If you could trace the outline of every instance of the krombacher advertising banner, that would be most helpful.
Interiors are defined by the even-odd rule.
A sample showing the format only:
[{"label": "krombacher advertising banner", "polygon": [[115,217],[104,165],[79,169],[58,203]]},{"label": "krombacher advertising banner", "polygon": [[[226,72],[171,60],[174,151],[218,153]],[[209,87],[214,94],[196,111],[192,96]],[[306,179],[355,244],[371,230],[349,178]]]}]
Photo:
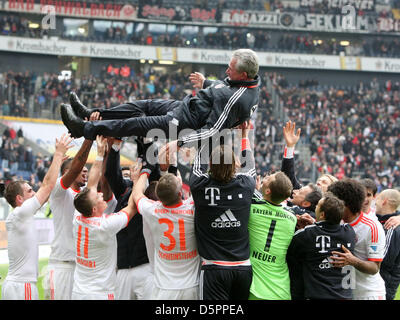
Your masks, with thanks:
[{"label": "krombacher advertising banner", "polygon": [[71,41],[55,39],[40,39],[4,36],[0,36],[0,50],[5,51],[20,52],[51,55],[74,56],[80,56],[104,58],[127,59],[139,60],[142,59],[157,59],[156,51],[155,47],[147,46],[137,46],[120,44],[100,43],[94,43],[75,41]]},{"label": "krombacher advertising banner", "polygon": [[[97,43],[51,39],[41,39],[25,38],[6,36],[0,36],[0,51],[4,51],[37,54],[68,56],[80,56],[98,58],[125,59],[140,60],[140,59],[153,60],[166,60],[184,63],[193,63],[227,65],[231,57],[232,51],[224,50],[195,49],[131,45],[123,44]],[[268,52],[258,52],[260,67],[290,68],[303,69],[334,70],[362,71],[375,72],[391,72],[396,73],[400,72],[400,59],[358,57],[346,56],[278,53]]]}]

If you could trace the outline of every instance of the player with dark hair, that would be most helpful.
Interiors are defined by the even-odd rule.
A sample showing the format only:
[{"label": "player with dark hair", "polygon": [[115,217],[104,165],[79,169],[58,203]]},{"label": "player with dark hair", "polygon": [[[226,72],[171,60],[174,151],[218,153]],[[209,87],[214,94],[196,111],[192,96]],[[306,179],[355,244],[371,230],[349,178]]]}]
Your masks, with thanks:
[{"label": "player with dark hair", "polygon": [[345,209],[344,202],[329,192],[326,192],[321,200],[319,200],[315,213],[317,222],[302,229],[298,230],[295,234],[289,247],[287,256],[290,271],[291,291],[293,299],[352,299],[352,292],[350,287],[346,285],[347,272],[343,272],[343,268],[334,268],[330,262],[330,258],[332,251],[337,250],[343,245],[351,252],[353,252],[356,240],[353,228],[348,224],[341,224]]},{"label": "player with dark hair", "polygon": [[345,205],[345,209],[343,217],[343,221],[350,224],[353,228],[356,234],[357,241],[355,247],[354,254],[343,245],[342,246],[343,252],[333,251],[330,258],[334,267],[342,267],[348,265],[352,266],[351,272],[355,269],[355,276],[352,280],[353,298],[362,300],[366,299],[385,300],[385,283],[379,273],[380,266],[384,257],[385,241],[385,235],[383,227],[377,220],[366,217],[361,210],[365,199],[365,188],[361,183],[353,179],[344,179],[330,185],[327,190],[332,192],[335,196],[344,201]]},{"label": "player with dark hair", "polygon": [[69,159],[64,162],[61,168],[61,177],[59,177],[50,195],[49,202],[53,217],[54,229],[54,237],[52,242],[48,265],[44,282],[45,298],[52,300],[70,300],[72,292],[74,270],[75,266],[75,250],[72,229],[72,222],[75,209],[73,202],[75,196],[86,183],[88,170],[85,166],[93,141],[89,140],[84,140],[79,150],[73,159]]},{"label": "player with dark hair", "polygon": [[307,213],[315,219],[315,209],[319,201],[322,197],[322,192],[316,184],[310,183],[304,186],[299,189],[293,190],[292,197],[288,200],[287,204],[292,211],[296,214],[302,214]]},{"label": "player with dark hair", "polygon": [[296,130],[296,125],[294,122],[288,121],[283,128],[283,134],[285,142],[286,143],[282,160],[281,169],[289,178],[293,186],[293,190],[290,198],[286,200],[286,205],[296,216],[298,221],[297,228],[301,228],[308,224],[315,222],[315,209],[318,202],[322,197],[322,190],[316,184],[310,183],[308,185],[304,186],[298,181],[295,173],[294,152],[295,147],[300,138],[301,129],[300,128]]},{"label": "player with dark hair", "polygon": [[366,178],[360,181],[362,185],[363,184],[366,189],[366,195],[362,210],[365,215],[371,218],[376,218],[375,212],[375,208],[374,203],[376,198],[377,190],[377,185],[372,179]]}]

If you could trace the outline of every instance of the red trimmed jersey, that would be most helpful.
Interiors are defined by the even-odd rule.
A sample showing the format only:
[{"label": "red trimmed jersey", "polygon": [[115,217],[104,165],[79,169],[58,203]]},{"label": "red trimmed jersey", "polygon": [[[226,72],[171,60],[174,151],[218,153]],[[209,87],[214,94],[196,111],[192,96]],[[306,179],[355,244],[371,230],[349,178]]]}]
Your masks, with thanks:
[{"label": "red trimmed jersey", "polygon": [[75,195],[79,193],[79,190],[74,190],[71,188],[65,188],[62,182],[62,178],[58,178],[55,186],[50,195],[49,200],[50,207],[53,215],[54,233],[54,238],[51,247],[50,259],[60,261],[75,261],[75,255],[73,243],[72,224],[75,208],[73,203]]},{"label": "red trimmed jersey", "polygon": [[143,216],[143,222],[148,225],[151,232],[154,246],[154,276],[155,286],[162,289],[175,290],[179,290],[197,286],[199,282],[199,277],[200,259],[198,253],[195,235],[194,224],[194,206],[193,199],[190,198],[174,206],[165,206],[159,201],[154,201],[142,196],[137,203],[138,212]]},{"label": "red trimmed jersey", "polygon": [[[356,243],[354,251],[354,255],[360,259],[366,261],[375,261],[379,262],[383,260],[385,247],[385,233],[381,224],[376,219],[372,219],[361,213],[357,219],[350,224],[353,228],[356,234]],[[373,275],[366,274],[355,269],[356,281],[356,285],[353,291],[353,299],[385,295],[385,284],[379,272]]]},{"label": "red trimmed jersey", "polygon": [[8,241],[8,248],[9,268],[6,280],[21,282],[36,282],[38,277],[38,235],[35,224],[34,216],[41,206],[36,196],[33,197],[25,201],[21,206],[17,207],[10,212],[6,220],[6,224]]},{"label": "red trimmed jersey", "polygon": [[94,217],[86,218],[77,211],[75,211],[73,225],[74,244],[76,253],[76,264],[74,278],[73,292],[80,294],[99,294],[108,293],[113,294],[115,291],[117,260],[117,242],[116,235],[121,229],[126,227],[130,218],[127,213],[123,211],[117,213],[105,214],[99,217]]}]

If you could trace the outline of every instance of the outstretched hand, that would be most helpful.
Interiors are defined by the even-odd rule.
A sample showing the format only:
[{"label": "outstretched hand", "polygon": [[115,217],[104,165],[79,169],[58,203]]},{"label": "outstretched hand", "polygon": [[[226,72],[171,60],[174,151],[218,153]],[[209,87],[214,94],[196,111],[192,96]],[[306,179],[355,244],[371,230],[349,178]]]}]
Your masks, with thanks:
[{"label": "outstretched hand", "polygon": [[142,167],[142,164],[138,161],[137,163],[131,166],[130,165],[130,170],[131,178],[134,184],[136,184],[139,179]]},{"label": "outstretched hand", "polygon": [[74,146],[70,144],[74,139],[71,137],[69,133],[67,134],[64,133],[59,139],[56,138],[55,148],[56,152],[60,152],[63,155],[71,148]]},{"label": "outstretched hand", "polygon": [[96,138],[97,150],[97,154],[100,156],[104,156],[107,151],[108,144],[107,142],[107,138],[102,136],[97,136]]},{"label": "outstretched hand", "polygon": [[296,145],[300,138],[301,130],[302,129],[298,128],[296,134],[295,132],[295,128],[296,126],[294,121],[293,123],[289,120],[283,128],[283,134],[287,147],[293,147]]},{"label": "outstretched hand", "polygon": [[205,80],[205,76],[202,74],[198,72],[195,72],[190,74],[189,78],[194,88],[202,89]]},{"label": "outstretched hand", "polygon": [[159,162],[161,171],[165,171],[168,170],[169,165],[171,165],[174,159],[173,153],[174,155],[178,151],[177,140],[175,140],[168,143],[161,148],[158,157]]}]

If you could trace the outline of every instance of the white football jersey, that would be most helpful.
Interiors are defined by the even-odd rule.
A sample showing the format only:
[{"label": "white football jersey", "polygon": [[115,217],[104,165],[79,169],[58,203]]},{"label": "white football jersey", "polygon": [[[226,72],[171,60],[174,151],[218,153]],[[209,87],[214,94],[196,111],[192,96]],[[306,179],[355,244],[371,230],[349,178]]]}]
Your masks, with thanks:
[{"label": "white football jersey", "polygon": [[369,212],[364,212],[364,216],[366,216],[368,218],[372,219],[376,219],[378,222],[377,218],[378,219],[376,215],[376,208],[371,205],[368,211]]},{"label": "white football jersey", "polygon": [[49,202],[53,217],[54,231],[54,238],[52,242],[50,255],[49,259],[61,261],[75,261],[75,250],[73,245],[72,222],[74,216],[75,208],[73,203],[75,195],[79,193],[79,190],[74,190],[71,188],[65,188],[62,183],[62,178],[59,177],[54,188],[50,195]]},{"label": "white football jersey", "polygon": [[151,231],[154,245],[154,278],[155,284],[158,288],[174,290],[184,289],[197,286],[199,282],[199,273],[200,263],[195,236],[194,221],[194,206],[193,199],[189,199],[180,203],[179,205],[169,207],[165,206],[159,201],[153,201],[143,196],[137,203],[138,212],[143,216],[144,222],[148,225]]},{"label": "white football jersey", "polygon": [[115,212],[115,207],[116,209],[117,203],[118,203],[116,198],[115,197],[113,193],[112,198],[105,202],[107,202],[107,207],[105,211],[104,212],[105,214],[109,214]]},{"label": "white football jersey", "polygon": [[123,228],[127,226],[129,219],[128,213],[121,211],[117,213],[108,214],[104,214],[100,217],[95,217],[85,218],[76,210],[73,221],[73,229],[74,241],[76,252],[76,264],[74,276],[74,281],[73,292],[83,294],[113,292],[115,291],[117,260],[117,243],[116,234]]},{"label": "white football jersey", "polygon": [[[350,224],[353,228],[356,234],[356,243],[354,253],[355,256],[364,261],[382,261],[384,257],[385,240],[385,233],[381,223],[374,219],[369,218],[365,214],[361,213],[359,217]],[[355,289],[353,291],[354,298],[361,298],[373,296],[385,296],[385,284],[379,272],[373,275],[366,274],[355,269],[356,281]]]},{"label": "white football jersey", "polygon": [[6,280],[25,282],[36,282],[38,275],[38,237],[34,219],[34,215],[41,206],[36,196],[34,196],[27,200],[19,207],[17,207],[11,211],[6,220],[6,226],[8,238],[8,246],[9,268]]}]

